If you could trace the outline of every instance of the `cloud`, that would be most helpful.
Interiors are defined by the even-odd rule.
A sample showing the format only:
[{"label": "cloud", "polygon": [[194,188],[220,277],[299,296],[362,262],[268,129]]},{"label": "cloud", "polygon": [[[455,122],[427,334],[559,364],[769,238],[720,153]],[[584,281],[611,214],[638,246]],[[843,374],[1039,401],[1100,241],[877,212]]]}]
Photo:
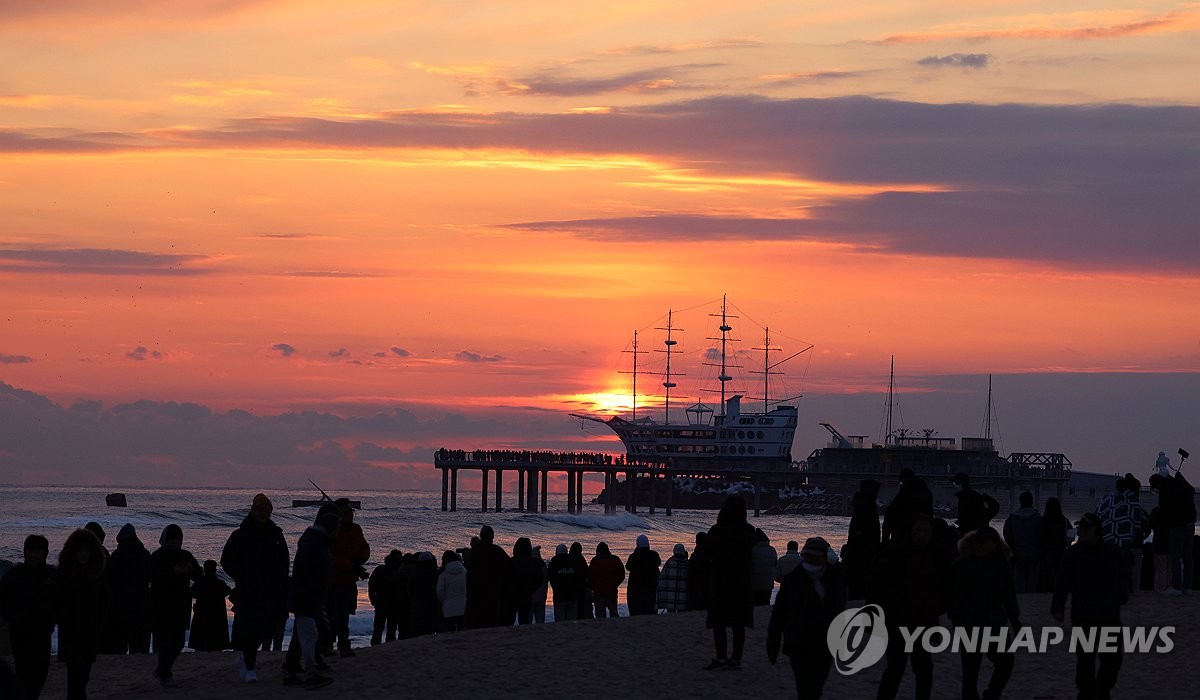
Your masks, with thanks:
[{"label": "cloud", "polygon": [[137,361],[144,361],[149,359],[160,360],[165,356],[159,351],[151,351],[144,346],[139,346],[133,350],[125,353],[125,357]]},{"label": "cloud", "polygon": [[296,353],[297,349],[291,345],[286,343],[278,343],[271,346],[271,350],[277,351],[284,357],[289,357]]},{"label": "cloud", "polygon": [[359,272],[336,270],[306,270],[304,271],[293,271],[282,273],[282,276],[293,277],[322,278],[344,279],[363,278],[373,278],[385,276],[377,273]]},{"label": "cloud", "polygon": [[491,363],[500,362],[505,359],[502,355],[496,354],[486,356],[472,351],[464,350],[454,354],[454,359],[462,362],[473,363]]},{"label": "cloud", "polygon": [[18,354],[14,355],[0,353],[0,364],[18,364],[31,363],[34,361],[32,357]]},{"label": "cloud", "polygon": [[1079,24],[1072,16],[1069,21],[1075,21],[1077,26],[1056,27],[1038,26],[1023,26],[1006,29],[967,29],[906,33],[890,35],[874,43],[885,44],[919,43],[954,40],[983,41],[995,39],[1074,40],[1079,41],[1117,39],[1134,36],[1193,30],[1196,25],[1197,9],[1154,15],[1131,21],[1105,23],[1106,16],[1099,14],[1093,17],[1081,16],[1092,21],[1092,24]]},{"label": "cloud", "polygon": [[721,64],[690,64],[656,67],[603,76],[588,76],[572,75],[559,67],[524,76],[505,76],[495,73],[489,68],[476,68],[456,69],[414,64],[418,68],[428,73],[451,77],[459,83],[469,96],[490,95],[571,97],[617,93],[642,94],[695,88],[685,79],[689,75],[700,70],[717,67]]},{"label": "cloud", "polygon": [[179,276],[205,274],[210,270],[194,266],[211,259],[202,255],[166,254],[127,250],[78,248],[73,249],[0,247],[0,270],[8,272],[42,274],[155,275]]},{"label": "cloud", "polygon": [[732,38],[730,39],[676,44],[658,45],[642,45],[615,49],[605,52],[614,55],[649,55],[672,54],[701,51],[737,49],[757,49],[767,46],[766,42],[750,38]]},{"label": "cloud", "polygon": [[412,353],[405,349],[398,346],[393,346],[389,349],[391,353],[399,357],[408,357],[412,355]]},{"label": "cloud", "polygon": [[759,80],[765,84],[773,87],[802,85],[811,83],[841,80],[863,77],[875,71],[856,71],[822,70],[824,71],[815,71],[769,74],[760,76]]},{"label": "cloud", "polygon": [[971,54],[955,53],[950,55],[940,56],[928,56],[917,61],[918,65],[934,67],[956,67],[968,69],[981,69],[987,67],[992,58],[990,54],[971,53]]},{"label": "cloud", "polygon": [[342,347],[337,350],[328,352],[328,355],[332,358],[349,358],[351,354],[346,348]]}]

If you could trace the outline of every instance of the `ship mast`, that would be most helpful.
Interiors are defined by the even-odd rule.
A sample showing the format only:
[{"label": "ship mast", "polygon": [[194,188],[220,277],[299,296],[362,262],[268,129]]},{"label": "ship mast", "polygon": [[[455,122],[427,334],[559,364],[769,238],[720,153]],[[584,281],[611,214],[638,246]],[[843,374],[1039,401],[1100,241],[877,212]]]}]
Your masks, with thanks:
[{"label": "ship mast", "polygon": [[664,401],[664,424],[669,424],[670,390],[678,385],[672,381],[671,359],[672,355],[681,352],[674,347],[678,344],[672,337],[673,330],[685,330],[673,326],[673,310],[668,310],[668,323],[665,328],[656,328],[656,330],[664,330],[668,333],[664,343],[665,349],[656,351],[666,353],[666,361],[663,385],[665,390]]},{"label": "ship mast", "polygon": [[894,355],[892,355],[891,360],[889,376],[889,382],[886,417],[885,445],[890,444],[894,442],[893,431],[893,402],[894,380]]},{"label": "ship mast", "polygon": [[[706,338],[710,340],[720,340],[720,372],[717,378],[720,383],[720,415],[725,416],[726,392],[726,382],[731,381],[732,377],[728,374],[727,353],[728,334],[732,329],[728,322],[729,318],[739,318],[727,315],[727,297],[723,295],[720,317],[722,322],[719,328],[721,334],[720,338]],[[709,314],[715,317],[717,314]]]},{"label": "ship mast", "polygon": [[638,331],[634,329],[631,350],[623,351],[633,355],[632,368],[632,372],[626,372],[622,371],[621,373],[632,373],[632,421],[636,421],[637,417],[636,413],[637,409],[637,384],[638,362],[638,355],[647,353],[639,350]]},{"label": "ship mast", "polygon": [[[762,348],[755,348],[763,350],[763,370],[759,371],[752,371],[752,373],[761,373],[763,376],[763,413],[769,412],[770,395],[769,392],[769,376],[772,374],[783,374],[780,372],[771,372],[772,368],[782,363],[777,363],[773,366],[770,362],[770,352],[782,350],[780,348],[771,346],[770,341],[770,334],[769,327],[764,327],[764,343]],[[795,353],[792,357],[801,353]],[[786,362],[786,359],[781,362]]]}]

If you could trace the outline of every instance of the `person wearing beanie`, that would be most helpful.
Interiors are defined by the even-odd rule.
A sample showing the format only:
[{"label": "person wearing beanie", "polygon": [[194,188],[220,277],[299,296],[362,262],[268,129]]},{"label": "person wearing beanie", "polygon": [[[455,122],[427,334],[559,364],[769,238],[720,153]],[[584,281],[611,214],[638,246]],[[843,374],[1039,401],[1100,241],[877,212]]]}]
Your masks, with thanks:
[{"label": "person wearing beanie", "polygon": [[140,654],[149,653],[151,634],[151,611],[150,586],[152,575],[151,554],[140,540],[133,525],[126,522],[116,536],[117,546],[110,555],[106,573],[112,597],[102,633],[101,653],[123,654],[128,653]]},{"label": "person wearing beanie", "polygon": [[656,597],[656,608],[670,612],[679,612],[687,610],[688,552],[682,543],[674,544],[672,556],[663,565],[659,576]]},{"label": "person wearing beanie", "polygon": [[231,533],[222,550],[220,566],[234,581],[234,590],[231,594],[234,615],[232,647],[239,652],[236,663],[240,679],[244,682],[255,682],[257,678],[256,664],[258,647],[265,640],[280,637],[288,616],[286,605],[290,559],[289,548],[281,528],[272,520],[273,506],[269,498],[260,492],[252,498],[250,511],[237,529]]},{"label": "person wearing beanie", "polygon": [[465,629],[465,615],[467,604],[467,570],[457,553],[447,549],[442,556],[443,570],[438,576],[436,592],[441,608],[443,623],[446,631],[459,631]]},{"label": "person wearing beanie", "polygon": [[644,534],[637,537],[635,549],[627,559],[625,566],[628,573],[627,596],[628,609],[631,616],[638,615],[655,614],[656,610],[655,600],[660,571],[661,559],[659,554],[650,548],[648,537]]},{"label": "person wearing beanie", "polygon": [[579,619],[579,601],[586,584],[586,566],[580,566],[579,560],[571,555],[566,544],[558,544],[554,556],[550,561],[547,568],[547,576],[553,595],[553,614],[555,622]]},{"label": "person wearing beanie", "polygon": [[767,653],[769,662],[774,665],[781,650],[788,657],[793,671],[799,698],[820,698],[833,661],[826,639],[826,633],[832,620],[845,609],[847,592],[845,577],[840,564],[832,563],[832,552],[827,541],[817,536],[806,540],[800,552],[802,563],[783,579],[772,610],[767,632]]},{"label": "person wearing beanie", "polygon": [[182,651],[191,616],[191,584],[201,578],[202,570],[194,555],[182,548],[183,536],[182,528],[173,523],[164,528],[160,537],[160,548],[153,553],[151,559],[152,575],[150,589],[152,607],[151,611],[154,645],[159,661],[152,674],[165,689],[178,686],[173,676],[173,664]]}]

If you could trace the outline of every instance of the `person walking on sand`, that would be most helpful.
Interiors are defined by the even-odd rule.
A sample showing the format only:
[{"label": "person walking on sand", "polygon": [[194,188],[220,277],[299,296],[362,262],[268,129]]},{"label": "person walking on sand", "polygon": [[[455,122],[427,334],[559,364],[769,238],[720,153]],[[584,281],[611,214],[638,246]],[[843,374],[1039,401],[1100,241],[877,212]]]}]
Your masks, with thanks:
[{"label": "person walking on sand", "polygon": [[97,655],[105,612],[108,602],[108,588],[104,576],[107,554],[95,535],[86,529],[77,529],[68,537],[59,556],[58,573],[54,583],[58,626],[58,659],[66,663],[67,700],[85,700],[92,667]]},{"label": "person walking on sand", "polygon": [[290,551],[282,530],[272,519],[273,505],[266,495],[259,493],[253,497],[249,513],[229,536],[222,550],[220,566],[234,581],[234,590],[231,595],[234,615],[232,637],[233,648],[238,651],[237,664],[240,680],[247,682],[257,682],[257,651],[263,640],[275,637],[279,617],[288,618],[286,605],[289,583]]},{"label": "person walking on sand", "polygon": [[333,543],[332,565],[330,577],[329,594],[326,607],[333,633],[336,638],[337,652],[340,657],[354,656],[350,642],[349,617],[356,614],[358,594],[358,580],[368,578],[364,566],[370,558],[371,549],[364,536],[361,526],[354,522],[354,510],[348,498],[340,498],[335,501],[340,513],[340,520]]},{"label": "person walking on sand", "polygon": [[681,612],[687,610],[687,587],[688,553],[683,543],[676,543],[673,549],[673,556],[664,563],[659,577],[656,598],[656,609],[671,612]]},{"label": "person walking on sand", "polygon": [[294,614],[294,634],[287,656],[293,656],[292,649],[298,645],[299,659],[298,668],[288,667],[284,680],[285,685],[304,685],[311,688],[322,687],[332,683],[332,679],[319,674],[317,656],[318,627],[317,618],[322,614],[328,594],[330,573],[332,568],[332,543],[341,519],[337,508],[322,506],[313,525],[304,531],[297,545],[287,599],[289,611]]},{"label": "person walking on sand", "polygon": [[611,553],[606,542],[599,542],[596,547],[596,553],[589,565],[588,574],[589,585],[593,593],[596,618],[619,617],[617,598],[617,588],[625,580],[626,574],[625,568],[620,559]]},{"label": "person walking on sand", "polygon": [[826,632],[834,618],[845,609],[847,598],[846,582],[841,566],[830,561],[830,546],[822,537],[808,538],[801,552],[801,566],[784,578],[772,609],[767,636],[767,652],[769,663],[775,664],[780,650],[789,657],[795,680],[798,700],[815,700],[821,697],[833,660],[826,638]]},{"label": "person walking on sand", "polygon": [[133,525],[127,522],[116,535],[117,545],[109,557],[106,569],[106,578],[109,584],[112,602],[107,614],[102,635],[101,654],[144,654],[150,652],[151,622],[150,593],[151,569],[151,555],[139,538]]},{"label": "person walking on sand", "polygon": [[164,528],[160,537],[160,547],[152,555],[151,599],[154,649],[159,660],[152,674],[164,688],[172,688],[178,685],[173,676],[173,664],[182,652],[191,615],[191,584],[200,579],[202,570],[192,553],[182,548],[183,532],[177,524],[171,523]]},{"label": "person walking on sand", "polygon": [[51,639],[55,624],[54,595],[54,580],[57,573],[56,568],[47,564],[49,545],[45,536],[29,535],[24,542],[22,563],[16,565],[0,578],[0,614],[8,623],[15,672],[29,700],[37,700],[46,681],[51,657]]},{"label": "person walking on sand", "polygon": [[[981,639],[994,638],[999,635],[1001,640],[999,648],[993,645],[977,652],[962,651],[960,655],[962,671],[962,697],[966,700],[995,700],[1001,696],[1014,668],[1015,655],[1006,648],[1022,625],[1010,559],[1011,553],[996,530],[990,526],[967,532],[959,542],[960,557],[950,566],[949,581],[950,598],[948,614],[955,627],[982,628]],[[993,673],[981,697],[977,688],[982,659],[986,655],[993,665]]]},{"label": "person walking on sand", "polygon": [[[1071,626],[1083,630],[1085,636],[1099,637],[1100,628],[1121,626],[1120,609],[1128,599],[1127,572],[1119,547],[1115,543],[1103,541],[1099,517],[1087,512],[1076,524],[1079,541],[1068,549],[1062,563],[1051,604],[1051,614],[1057,622],[1064,622],[1067,597],[1071,599]],[[1122,649],[1119,642],[1114,651],[1099,652],[1099,644],[1092,648],[1085,644],[1077,645],[1075,682],[1080,698],[1109,698],[1116,683],[1122,662]]]},{"label": "person walking on sand", "polygon": [[879,605],[883,611],[888,633],[885,669],[879,683],[876,700],[891,700],[896,697],[907,665],[911,665],[915,683],[915,699],[929,700],[932,692],[934,664],[931,653],[920,644],[914,645],[911,652],[906,651],[901,626],[912,628],[936,626],[945,607],[947,574],[949,559],[933,541],[932,519],[927,514],[917,514],[909,524],[907,535],[898,532],[886,543],[868,571],[866,579],[866,603]]},{"label": "person walking on sand", "polygon": [[1039,548],[1039,535],[1042,517],[1034,506],[1032,492],[1024,491],[1019,495],[1020,508],[1009,515],[1004,524],[1003,529],[1004,540],[1013,553],[1012,561],[1015,577],[1017,593],[1036,593],[1041,554]]},{"label": "person walking on sand", "polygon": [[655,614],[655,599],[660,572],[661,556],[654,550],[650,549],[649,539],[645,534],[637,536],[635,549],[628,558],[625,567],[628,572],[627,599],[630,616],[650,614]]},{"label": "person walking on sand", "polygon": [[[751,584],[752,570],[751,552],[754,538],[754,529],[748,524],[745,500],[734,495],[727,499],[718,514],[716,523],[709,531],[704,541],[710,573],[710,584],[707,603],[706,627],[712,630],[716,656],[704,670],[724,669],[737,670],[741,668],[745,639],[745,629],[753,626],[753,604]],[[727,629],[732,629],[732,654],[727,656]]]},{"label": "person walking on sand", "polygon": [[191,593],[194,601],[191,629],[188,640],[188,647],[197,651],[222,651],[230,647],[226,600],[231,590],[227,584],[217,576],[217,562],[213,560],[206,560],[203,565],[203,572],[201,577],[192,587]]}]

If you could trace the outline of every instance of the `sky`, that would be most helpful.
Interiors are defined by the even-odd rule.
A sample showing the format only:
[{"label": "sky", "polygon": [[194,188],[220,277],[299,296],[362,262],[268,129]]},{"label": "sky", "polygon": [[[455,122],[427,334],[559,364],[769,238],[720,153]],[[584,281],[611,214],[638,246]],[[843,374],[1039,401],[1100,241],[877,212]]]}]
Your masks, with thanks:
[{"label": "sky", "polygon": [[[826,444],[821,420],[880,441],[890,358],[896,357],[897,394],[906,426],[955,437],[980,435],[992,374],[995,430],[1004,452],[1064,452],[1081,471],[1148,473],[1159,450],[1200,449],[1200,88],[1200,3],[1192,2],[796,2],[452,2],[217,0],[35,3],[0,0],[0,483],[301,487],[317,476],[340,489],[436,486],[431,454],[439,447],[619,451],[619,442],[568,414],[617,412],[630,404],[629,344],[636,329],[643,349],[661,349],[667,311],[678,312],[683,366],[701,384],[714,314],[726,296],[747,365],[769,327],[778,359],[792,354],[776,387],[801,399],[795,458]],[[658,406],[649,376],[639,382],[639,406]],[[709,400],[698,385],[677,402]]]}]

